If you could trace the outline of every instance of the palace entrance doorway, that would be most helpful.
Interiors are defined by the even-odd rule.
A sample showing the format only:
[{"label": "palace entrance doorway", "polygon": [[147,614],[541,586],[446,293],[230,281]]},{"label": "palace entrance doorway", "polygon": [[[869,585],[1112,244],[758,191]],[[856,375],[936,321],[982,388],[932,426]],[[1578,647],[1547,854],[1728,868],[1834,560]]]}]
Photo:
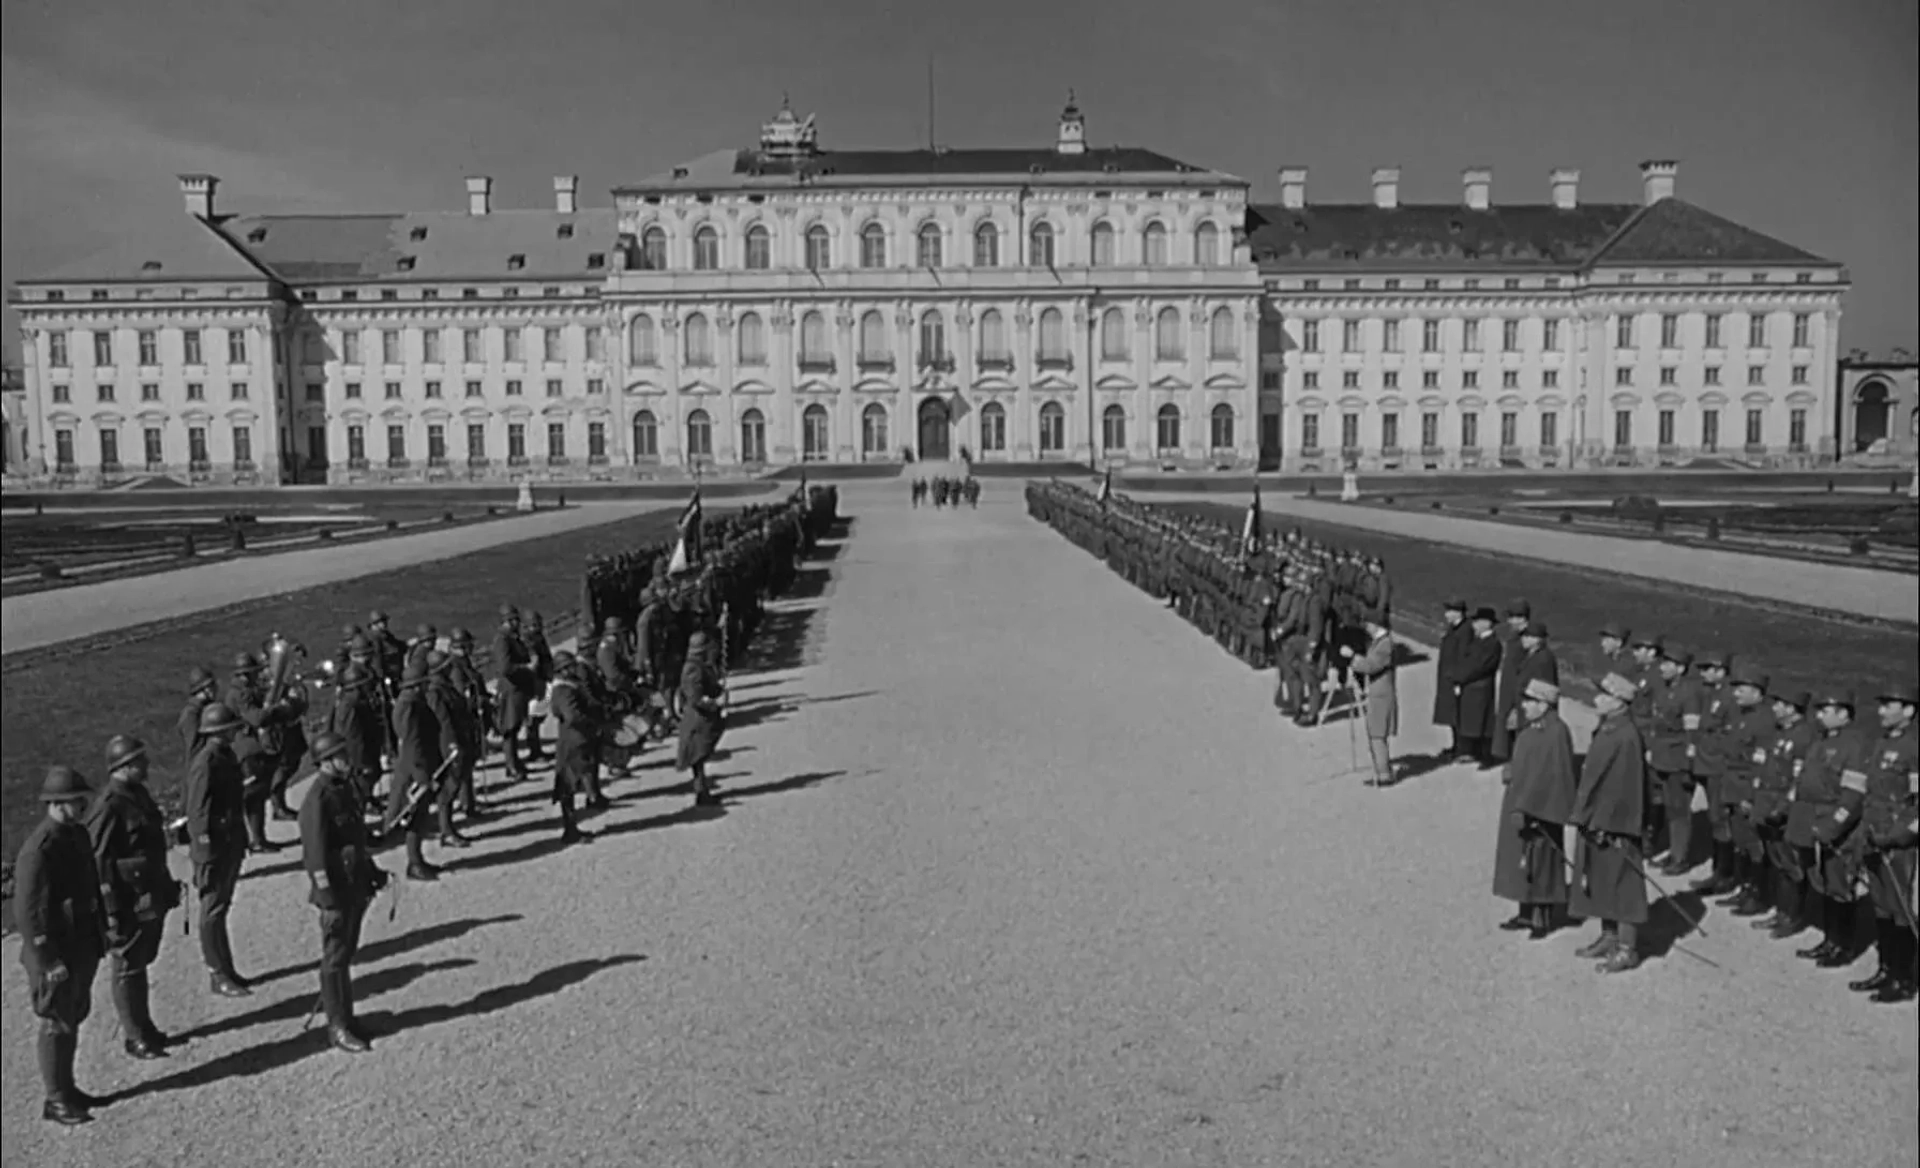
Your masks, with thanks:
[{"label": "palace entrance doorway", "polygon": [[945,462],[951,458],[951,418],[948,406],[944,399],[933,397],[923,401],[918,408],[917,417],[918,446],[917,455],[921,462]]}]

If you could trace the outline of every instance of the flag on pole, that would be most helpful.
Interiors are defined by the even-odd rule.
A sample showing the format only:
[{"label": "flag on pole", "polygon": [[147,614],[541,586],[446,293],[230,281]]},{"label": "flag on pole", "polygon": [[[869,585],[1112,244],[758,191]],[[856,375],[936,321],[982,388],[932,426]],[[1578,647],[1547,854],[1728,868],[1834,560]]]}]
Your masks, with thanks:
[{"label": "flag on pole", "polygon": [[1244,518],[1241,543],[1243,557],[1250,557],[1257,551],[1261,535],[1262,518],[1260,488],[1256,479],[1253,488],[1253,494]]},{"label": "flag on pole", "polygon": [[1112,470],[1109,465],[1104,475],[1098,495],[1098,500],[1103,508],[1112,500]]},{"label": "flag on pole", "polygon": [[668,575],[676,575],[688,571],[691,566],[699,562],[701,551],[701,531],[703,520],[700,489],[697,484],[694,492],[678,522],[679,534],[668,568]]},{"label": "flag on pole", "polygon": [[803,515],[810,511],[810,495],[807,471],[803,464],[798,491],[798,502]]}]

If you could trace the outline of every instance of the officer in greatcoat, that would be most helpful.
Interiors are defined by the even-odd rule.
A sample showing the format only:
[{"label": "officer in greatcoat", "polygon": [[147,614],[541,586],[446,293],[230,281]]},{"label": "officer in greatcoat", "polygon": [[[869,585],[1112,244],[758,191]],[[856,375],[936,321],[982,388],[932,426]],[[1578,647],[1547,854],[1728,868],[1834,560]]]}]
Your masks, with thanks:
[{"label": "officer in greatcoat", "polygon": [[1600,971],[1615,974],[1636,968],[1642,960],[1638,947],[1638,931],[1649,916],[1641,864],[1641,835],[1645,827],[1645,748],[1638,729],[1628,711],[1639,686],[1621,674],[1607,674],[1594,701],[1600,719],[1583,764],[1570,821],[1580,834],[1575,856],[1575,878],[1567,906],[1574,917],[1601,920],[1600,936],[1576,953],[1580,957],[1600,960]]},{"label": "officer in greatcoat", "polygon": [[1519,703],[1520,727],[1516,732],[1498,829],[1493,895],[1517,902],[1520,911],[1501,928],[1529,930],[1532,938],[1540,939],[1552,933],[1568,900],[1564,827],[1571,819],[1578,781],[1570,732],[1558,715],[1559,689],[1551,683],[1535,678],[1528,683]]},{"label": "officer in greatcoat", "polygon": [[1841,846],[1857,827],[1867,785],[1872,741],[1854,726],[1855,698],[1850,690],[1831,689],[1813,697],[1814,717],[1821,729],[1808,752],[1797,782],[1787,824],[1787,839],[1800,849],[1809,894],[1805,914],[1808,924],[1821,930],[1823,938],[1818,944],[1797,951],[1797,955],[1824,968],[1840,968],[1851,964],[1861,952],[1855,929],[1860,872],[1849,849]]},{"label": "officer in greatcoat", "polygon": [[149,969],[158,957],[169,913],[181,903],[181,886],[173,877],[167,863],[168,840],[165,817],[147,787],[149,761],[145,744],[132,736],[114,735],[106,745],[107,784],[85,818],[99,877],[106,944],[112,955],[112,992],[128,1055],[138,1059],[164,1058],[170,1039],[154,1024],[150,1012]]},{"label": "officer in greatcoat", "polygon": [[82,823],[91,791],[84,779],[68,767],[51,767],[39,793],[47,814],[24,841],[16,860],[13,905],[14,923],[22,940],[20,958],[28,976],[30,1009],[40,1020],[36,1042],[37,1059],[44,1090],[43,1118],[70,1126],[91,1121],[91,1110],[104,1102],[77,1088],[74,1071],[80,1028],[90,1014],[93,982],[105,949],[99,902],[100,882],[88,833]]}]

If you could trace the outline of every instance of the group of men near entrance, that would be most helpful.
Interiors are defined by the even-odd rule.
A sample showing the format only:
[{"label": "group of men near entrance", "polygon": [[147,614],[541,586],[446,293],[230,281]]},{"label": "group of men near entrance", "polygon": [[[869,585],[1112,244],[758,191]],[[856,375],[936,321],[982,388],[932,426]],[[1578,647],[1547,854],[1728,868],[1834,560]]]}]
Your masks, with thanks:
[{"label": "group of men near entrance", "polygon": [[[1914,718],[1920,691],[1910,679],[1857,692],[1836,686],[1811,692],[1776,683],[1758,663],[1711,650],[1697,651],[1614,623],[1597,632],[1607,671],[1596,682],[1597,727],[1585,758],[1577,758],[1560,711],[1560,675],[1545,626],[1517,599],[1504,612],[1449,602],[1438,660],[1434,721],[1454,731],[1456,755],[1505,767],[1506,788],[1495,851],[1494,895],[1520,905],[1503,927],[1544,939],[1568,917],[1601,920],[1601,933],[1578,952],[1612,974],[1641,964],[1638,929],[1650,919],[1645,885],[1659,876],[1678,878],[1708,861],[1712,869],[1689,889],[1782,940],[1816,929],[1819,939],[1796,954],[1822,968],[1849,968],[1871,947],[1877,968],[1849,986],[1883,1004],[1912,1001],[1920,978],[1915,909],[1916,845],[1920,843],[1920,759]],[[1706,804],[1707,847],[1695,844],[1695,797]]]},{"label": "group of men near entrance", "polygon": [[[619,776],[650,738],[677,737],[676,766],[691,773],[697,806],[719,801],[706,770],[722,736],[726,668],[759,626],[763,604],[792,583],[795,564],[837,518],[837,494],[804,488],[779,506],[745,508],[706,527],[702,553],[686,573],[629,575],[603,567],[598,580],[634,582],[639,619],[583,624],[577,651],[551,648],[539,616],[504,604],[483,673],[470,632],[456,628],[443,639],[430,624],[402,642],[383,611],[346,630],[333,670],[335,699],[324,717],[311,717],[287,642],[270,637],[264,655],[240,652],[224,693],[210,671],[196,667],[178,723],[184,755],[183,818],[171,823],[150,790],[151,746],[130,734],[114,735],[105,746],[106,784],[97,792],[75,767],[50,767],[40,795],[48,814],[23,843],[15,867],[14,912],[35,1015],[45,1119],[67,1125],[85,1123],[104,1101],[77,1088],[74,1075],[79,1029],[90,1013],[94,977],[106,961],[126,1054],[139,1060],[163,1058],[174,1040],[156,1026],[149,1009],[149,970],[158,958],[168,915],[195,892],[200,953],[213,994],[240,999],[253,991],[237,970],[227,922],[246,856],[282,849],[267,833],[267,817],[294,821],[321,933],[318,997],[333,1047],[356,1054],[371,1048],[355,1021],[349,971],[368,907],[389,878],[373,857],[404,838],[408,879],[432,882],[441,872],[421,848],[431,829],[446,849],[472,845],[459,828],[488,816],[474,783],[491,735],[498,736],[507,783],[528,779],[528,761],[543,761],[542,724],[554,719],[552,791],[565,844],[591,838],[576,822],[576,801],[605,808],[600,768]],[[192,868],[190,885],[174,879],[166,856],[171,843],[184,843]],[[288,801],[288,787],[310,759],[315,777],[297,811]],[[665,567],[659,547],[642,562]]]},{"label": "group of men near entrance", "polygon": [[910,485],[910,499],[913,507],[917,508],[930,499],[936,508],[951,506],[958,508],[963,502],[970,507],[977,508],[981,488],[978,480],[972,474],[960,479],[937,476],[931,479],[915,478]]}]

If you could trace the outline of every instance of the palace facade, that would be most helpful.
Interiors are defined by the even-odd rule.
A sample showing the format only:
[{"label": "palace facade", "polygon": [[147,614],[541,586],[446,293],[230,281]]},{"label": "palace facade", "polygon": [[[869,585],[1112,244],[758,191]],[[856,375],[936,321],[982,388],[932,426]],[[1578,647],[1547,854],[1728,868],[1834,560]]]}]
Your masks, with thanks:
[{"label": "palace facade", "polygon": [[1082,113],[1069,101],[1049,148],[827,151],[812,124],[783,107],[751,149],[719,151],[615,191],[613,211],[579,209],[575,179],[557,177],[552,210],[495,210],[489,178],[469,178],[467,211],[348,216],[222,215],[213,176],[182,176],[188,214],[176,239],[146,240],[22,284],[15,297],[26,335],[28,462],[52,478],[94,484],[159,473],[191,482],[370,482],[454,478],[618,478],[809,461],[1091,459],[1169,466],[1252,466],[1258,455],[1256,380],[1262,283],[1244,242],[1248,184],[1144,149],[1088,145]]}]

